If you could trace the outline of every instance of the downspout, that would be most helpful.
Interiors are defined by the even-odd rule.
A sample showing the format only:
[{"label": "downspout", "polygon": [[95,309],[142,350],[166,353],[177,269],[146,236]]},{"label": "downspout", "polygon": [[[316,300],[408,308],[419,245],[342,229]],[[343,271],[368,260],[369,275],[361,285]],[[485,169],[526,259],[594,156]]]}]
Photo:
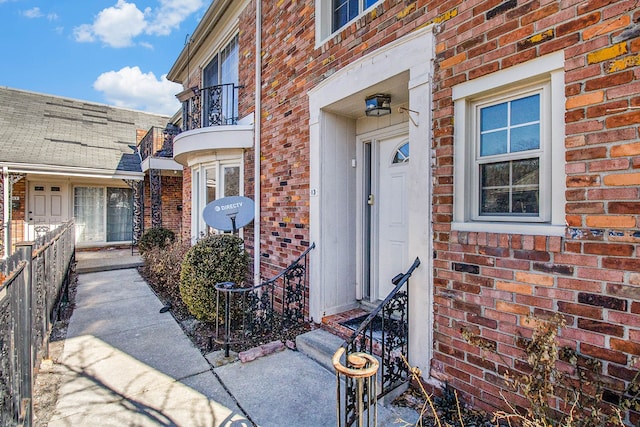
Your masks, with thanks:
[{"label": "downspout", "polygon": [[261,30],[262,26],[261,17],[261,0],[256,0],[256,19],[255,42],[255,83],[254,132],[254,199],[255,197],[254,209],[254,285],[260,284],[261,278],[260,266],[261,254],[261,230],[260,226],[261,220],[261,181],[260,183],[261,171],[260,165],[261,157],[261,66],[262,62],[261,41]]}]

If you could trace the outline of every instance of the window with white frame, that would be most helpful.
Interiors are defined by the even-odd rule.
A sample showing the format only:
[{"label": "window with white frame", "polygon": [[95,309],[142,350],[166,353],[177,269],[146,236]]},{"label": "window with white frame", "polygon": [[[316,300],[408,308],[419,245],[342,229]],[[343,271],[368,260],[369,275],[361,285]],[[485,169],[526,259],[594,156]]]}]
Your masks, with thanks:
[{"label": "window with white frame", "polygon": [[564,118],[563,59],[558,55],[550,55],[521,66],[515,67],[454,87],[453,94],[455,104],[454,157],[454,216],[453,229],[473,231],[488,231],[489,223],[495,232],[518,232],[536,234],[561,234],[564,223]]},{"label": "window with white frame", "polygon": [[319,30],[318,39],[323,40],[341,29],[368,9],[382,0],[318,0],[316,3],[317,16],[319,20],[317,27]]},{"label": "window with white frame", "polygon": [[192,172],[193,182],[193,195],[192,199],[195,212],[199,214],[192,216],[194,236],[211,233],[213,230],[205,224],[202,217],[202,213],[206,205],[213,201],[224,197],[241,195],[241,165],[239,160],[226,160],[202,164],[194,167]]},{"label": "window with white frame", "polygon": [[203,122],[206,126],[234,124],[238,116],[237,88],[239,83],[239,67],[238,36],[236,35],[218,52],[214,56],[203,69],[203,94],[204,98],[203,105]]}]

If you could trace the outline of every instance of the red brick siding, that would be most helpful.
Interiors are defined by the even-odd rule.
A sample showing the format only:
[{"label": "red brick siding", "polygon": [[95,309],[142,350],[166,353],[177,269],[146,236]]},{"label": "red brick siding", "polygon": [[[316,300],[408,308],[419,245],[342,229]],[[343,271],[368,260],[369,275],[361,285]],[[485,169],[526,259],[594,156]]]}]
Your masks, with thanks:
[{"label": "red brick siding", "polygon": [[[490,409],[504,406],[501,392],[513,402],[524,404],[523,398],[504,391],[499,372],[523,369],[522,351],[513,344],[517,335],[530,336],[532,330],[525,317],[530,313],[545,317],[558,311],[566,317],[567,327],[560,333],[561,342],[603,362],[602,374],[609,376],[614,390],[626,384],[632,356],[640,356],[639,242],[640,140],[638,136],[640,93],[638,62],[640,39],[613,40],[639,18],[634,1],[573,1],[421,0],[417,1],[387,0],[315,50],[315,2],[285,0],[278,2],[263,2],[262,102],[261,161],[261,259],[265,277],[286,265],[309,245],[309,147],[307,91],[340,68],[430,22],[441,22],[437,28],[433,87],[434,213],[434,354],[431,374],[452,383],[471,404]],[[566,91],[566,221],[569,227],[565,237],[456,232],[451,230],[453,203],[453,118],[452,86],[558,51],[564,51]],[[254,57],[254,2],[240,18],[240,80],[245,87],[240,96],[241,117],[253,111]],[[465,343],[460,330],[467,329],[496,345],[508,364]],[[253,196],[253,153],[248,150],[245,156],[245,195]],[[185,172],[184,212],[189,213],[190,179]],[[245,229],[248,246],[252,245],[251,227]]]},{"label": "red brick siding", "polygon": [[[468,329],[497,344],[499,351],[510,358],[508,369],[517,369],[517,358],[522,356],[512,345],[516,334],[530,335],[531,330],[525,319],[529,313],[546,317],[558,311],[564,315],[568,325],[560,334],[561,343],[603,362],[602,374],[610,376],[612,390],[623,387],[628,379],[615,373],[631,367],[631,359],[638,355],[637,337],[640,319],[632,310],[640,295],[627,282],[640,268],[638,254],[640,210],[638,204],[640,177],[633,165],[638,163],[638,127],[640,115],[630,108],[636,104],[640,75],[636,67],[627,65],[639,39],[614,40],[629,23],[637,19],[634,2],[540,2],[458,1],[447,4],[457,8],[457,16],[445,23],[437,37],[438,48],[434,79],[434,128],[435,166],[434,217],[435,342],[433,374],[465,391],[478,406],[504,406],[495,386],[486,387],[496,376],[494,367],[481,362],[460,336],[461,329]],[[453,105],[450,98],[452,86],[562,49],[565,55],[566,107],[566,219],[569,227],[565,238],[451,231],[453,188],[451,183],[453,155]]]}]

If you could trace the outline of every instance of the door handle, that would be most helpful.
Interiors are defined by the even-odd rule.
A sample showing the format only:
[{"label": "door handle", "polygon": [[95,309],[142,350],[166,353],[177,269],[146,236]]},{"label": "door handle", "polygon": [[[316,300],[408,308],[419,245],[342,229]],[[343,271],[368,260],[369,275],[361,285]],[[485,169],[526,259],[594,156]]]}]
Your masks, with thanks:
[{"label": "door handle", "polygon": [[367,201],[367,204],[371,206],[374,204],[374,196],[373,194],[369,194]]}]

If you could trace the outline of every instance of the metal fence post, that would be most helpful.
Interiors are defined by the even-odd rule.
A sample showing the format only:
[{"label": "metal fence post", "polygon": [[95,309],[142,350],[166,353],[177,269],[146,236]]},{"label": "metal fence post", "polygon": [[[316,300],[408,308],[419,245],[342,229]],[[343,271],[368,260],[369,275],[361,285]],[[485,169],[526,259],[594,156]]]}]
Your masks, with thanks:
[{"label": "metal fence post", "polygon": [[18,328],[23,344],[18,352],[20,359],[19,365],[22,369],[20,380],[21,398],[21,425],[30,427],[32,425],[33,407],[33,398],[32,394],[33,382],[33,354],[32,331],[32,299],[33,279],[32,268],[33,242],[22,242],[15,245],[16,252],[20,252],[22,258],[26,263],[24,271],[24,284],[19,291],[19,302],[18,316],[20,324]]}]

